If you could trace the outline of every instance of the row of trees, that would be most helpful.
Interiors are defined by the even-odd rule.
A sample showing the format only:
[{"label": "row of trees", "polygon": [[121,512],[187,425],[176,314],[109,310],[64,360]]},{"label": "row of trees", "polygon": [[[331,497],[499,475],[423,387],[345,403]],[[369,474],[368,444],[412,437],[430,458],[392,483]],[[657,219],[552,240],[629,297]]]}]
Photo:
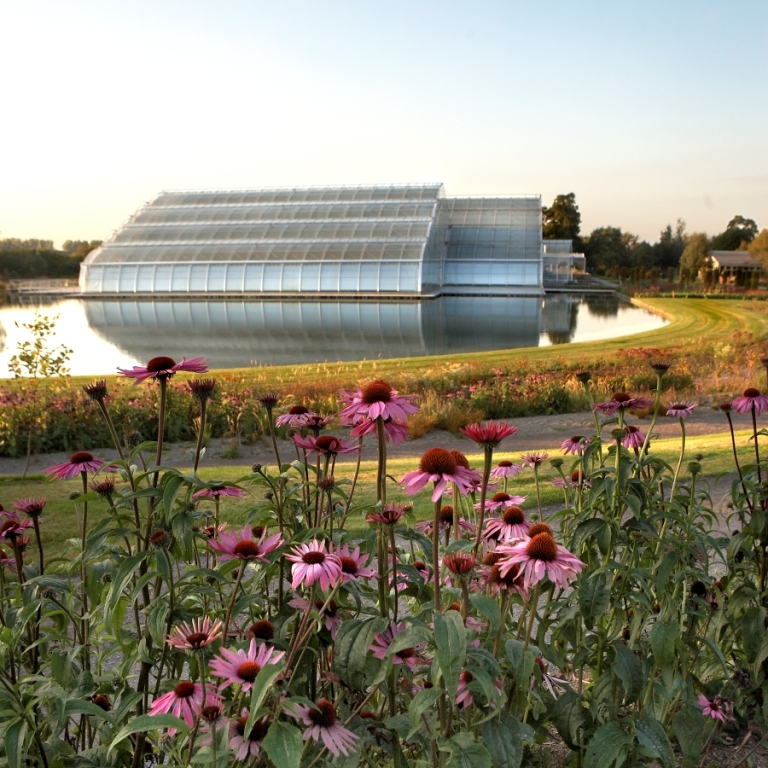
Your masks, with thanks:
[{"label": "row of trees", "polygon": [[100,245],[101,241],[66,240],[61,249],[56,249],[51,240],[7,238],[0,240],[0,278],[4,280],[15,279],[29,279],[45,277],[52,278],[76,278],[79,273],[79,265],[89,252]]},{"label": "row of trees", "polygon": [[687,233],[685,222],[679,218],[674,226],[669,224],[661,231],[658,241],[652,244],[617,227],[608,226],[596,228],[586,237],[581,237],[581,217],[574,193],[557,196],[551,206],[543,208],[543,238],[548,239],[572,239],[574,251],[584,253],[589,271],[599,274],[622,272],[652,271],[658,274],[680,269],[694,273],[706,265],[709,252],[716,250],[746,250],[768,266],[768,228],[759,232],[755,220],[738,215],[732,217],[724,231],[712,237],[702,233]]}]

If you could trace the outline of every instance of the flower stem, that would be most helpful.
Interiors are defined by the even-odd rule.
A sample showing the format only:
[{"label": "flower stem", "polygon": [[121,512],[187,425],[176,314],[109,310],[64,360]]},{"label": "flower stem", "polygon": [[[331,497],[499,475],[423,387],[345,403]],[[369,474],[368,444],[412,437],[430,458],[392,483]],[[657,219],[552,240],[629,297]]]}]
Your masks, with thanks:
[{"label": "flower stem", "polygon": [[434,513],[432,537],[432,544],[433,550],[432,554],[433,566],[434,599],[435,611],[439,613],[441,604],[440,599],[440,577],[439,554],[439,533],[440,515],[442,495],[434,503]]},{"label": "flower stem", "polygon": [[207,409],[207,404],[204,397],[200,399],[200,418],[194,458],[193,472],[197,472],[201,455],[206,425]]},{"label": "flower stem", "polygon": [[[493,446],[487,445],[484,448],[484,465],[481,490],[479,518],[477,525],[477,531],[474,549],[475,557],[479,548],[483,530],[487,490],[491,469],[493,450]],[[458,504],[459,497],[455,493],[454,498],[455,504]],[[458,525],[457,527],[456,537],[458,538]],[[538,493],[538,485],[537,487],[537,495]]]},{"label": "flower stem", "polygon": [[228,604],[222,637],[222,642],[226,644],[230,621],[236,597],[245,569],[247,565],[247,561],[243,560],[240,566],[234,587]]}]

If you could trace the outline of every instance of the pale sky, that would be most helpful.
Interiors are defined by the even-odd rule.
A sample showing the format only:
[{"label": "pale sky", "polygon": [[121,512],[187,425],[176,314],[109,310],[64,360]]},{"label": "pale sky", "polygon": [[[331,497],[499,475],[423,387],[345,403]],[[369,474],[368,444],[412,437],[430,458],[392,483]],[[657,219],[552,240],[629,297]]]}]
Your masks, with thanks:
[{"label": "pale sky", "polygon": [[444,182],[448,195],[540,193],[546,205],[559,193],[575,192],[582,215],[582,234],[603,225],[619,226],[653,242],[665,225],[683,217],[690,231],[720,232],[735,213],[768,227],[768,4],[767,0],[519,1],[494,2],[331,0],[130,0],[0,0],[0,238],[106,239],[139,207],[163,189],[228,189],[336,184]]}]

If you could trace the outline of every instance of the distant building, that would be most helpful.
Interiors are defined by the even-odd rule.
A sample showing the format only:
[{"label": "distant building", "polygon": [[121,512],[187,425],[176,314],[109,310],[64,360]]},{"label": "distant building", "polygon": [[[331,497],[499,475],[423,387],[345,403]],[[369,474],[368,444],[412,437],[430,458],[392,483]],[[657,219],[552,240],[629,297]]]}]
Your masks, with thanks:
[{"label": "distant building", "polygon": [[270,295],[417,297],[443,294],[542,295],[546,269],[554,282],[563,282],[578,255],[571,254],[570,241],[542,241],[541,196],[458,198],[445,197],[442,183],[421,185],[333,187],[227,191],[162,192],[131,217],[108,241],[87,256],[81,267],[80,288],[86,294],[215,296]]},{"label": "distant building", "polygon": [[748,280],[753,280],[764,272],[763,264],[746,251],[717,251],[710,252],[709,257],[711,269],[719,272],[719,279],[721,283],[734,283],[743,284]]}]

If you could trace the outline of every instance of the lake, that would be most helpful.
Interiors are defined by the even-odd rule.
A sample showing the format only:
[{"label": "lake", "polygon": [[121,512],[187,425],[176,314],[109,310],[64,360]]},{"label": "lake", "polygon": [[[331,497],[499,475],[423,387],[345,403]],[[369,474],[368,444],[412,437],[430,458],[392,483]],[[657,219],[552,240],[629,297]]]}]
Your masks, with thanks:
[{"label": "lake", "polygon": [[0,309],[0,378],[9,376],[8,362],[22,340],[32,337],[17,325],[32,321],[36,309],[45,316],[59,315],[53,344],[65,344],[74,351],[69,363],[73,375],[99,375],[115,373],[116,368],[146,363],[152,357],[163,355],[178,359],[200,355],[209,358],[211,369],[444,354],[551,345],[608,338],[661,328],[667,320],[609,295],[556,294],[543,297],[441,297],[433,300],[381,302],[371,301],[150,301],[65,299],[33,305],[8,305]]}]

